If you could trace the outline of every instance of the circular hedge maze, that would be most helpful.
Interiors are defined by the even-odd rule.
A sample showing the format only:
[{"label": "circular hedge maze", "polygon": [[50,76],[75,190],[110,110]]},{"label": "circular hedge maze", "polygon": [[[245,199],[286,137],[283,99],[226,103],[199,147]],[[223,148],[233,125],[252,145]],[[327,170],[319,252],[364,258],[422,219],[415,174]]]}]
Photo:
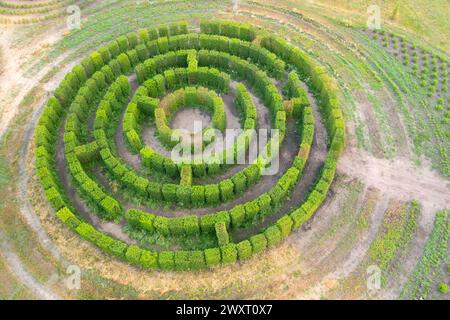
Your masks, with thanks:
[{"label": "circular hedge maze", "polygon": [[[334,177],[337,159],[344,146],[345,124],[336,96],[337,86],[325,70],[310,59],[306,53],[283,40],[248,24],[215,20],[201,22],[200,33],[192,33],[185,23],[140,30],[120,37],[86,57],[68,73],[48,101],[36,128],[36,168],[47,197],[62,222],[80,236],[105,252],[145,269],[178,270],[197,270],[245,260],[277,245],[311,218],[326,197]],[[227,135],[228,129],[241,129],[230,144],[220,146],[219,151],[189,160],[175,161],[170,151],[178,141],[172,141],[178,131],[177,118],[189,123],[194,119],[194,110],[209,116],[211,124],[200,133],[217,132]],[[240,162],[240,157],[246,154],[256,140],[256,130],[274,132],[265,141],[257,140],[261,147],[252,161]],[[211,145],[217,150],[218,142],[211,138],[187,146],[205,151]],[[119,231],[113,232],[103,226],[116,222]],[[268,173],[278,160],[277,173]],[[187,136],[199,136],[192,132]]]}]

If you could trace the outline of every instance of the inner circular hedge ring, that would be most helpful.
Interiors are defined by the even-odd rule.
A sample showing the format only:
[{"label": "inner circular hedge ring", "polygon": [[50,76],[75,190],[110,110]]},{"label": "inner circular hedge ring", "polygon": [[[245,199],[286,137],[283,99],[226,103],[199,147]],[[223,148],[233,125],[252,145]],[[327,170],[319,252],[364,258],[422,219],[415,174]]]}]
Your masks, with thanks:
[{"label": "inner circular hedge ring", "polygon": [[[76,233],[106,252],[143,269],[180,270],[197,270],[245,260],[275,246],[309,219],[324,201],[335,175],[336,163],[345,143],[345,125],[337,96],[338,86],[325,70],[304,52],[281,39],[247,24],[217,20],[201,22],[200,33],[191,33],[186,22],[142,30],[124,35],[92,53],[69,72],[49,100],[36,127],[36,169],[46,195],[61,221]],[[200,86],[222,93],[230,87],[230,78],[239,83],[236,87],[236,105],[242,116],[243,128],[258,129],[257,116],[262,110],[258,105],[265,105],[270,115],[270,126],[280,134],[271,136],[256,159],[244,167],[227,166],[207,161],[177,165],[144,145],[139,137],[142,118],[158,118],[156,125],[162,128],[164,117],[156,116],[162,98],[169,92],[182,92]],[[303,200],[289,199],[306,169],[316,130],[323,127],[318,117],[323,120],[328,150],[327,156]],[[89,216],[95,214],[106,220],[125,223],[124,231],[139,245],[126,242],[98,230],[88,222]],[[271,147],[291,148],[285,137],[299,136],[298,151],[275,175],[265,178],[264,174],[278,155]],[[319,103],[318,111],[313,108],[300,79],[308,79],[309,89]],[[244,136],[229,150],[225,150],[219,158],[229,155],[236,156],[239,145],[247,145],[248,137]],[[71,189],[82,199],[88,210],[69,197]],[[133,72],[141,86],[131,85]],[[224,129],[222,117],[214,124]],[[259,184],[263,181],[271,181],[269,188]],[[58,133],[61,128],[65,131],[62,138]],[[64,158],[56,157],[63,150]],[[213,176],[222,169],[221,176]],[[296,204],[286,208],[287,202]],[[68,170],[57,170],[65,165]]]},{"label": "inner circular hedge ring", "polygon": [[[174,114],[182,108],[187,107],[199,108],[204,111],[209,112],[212,116],[212,128],[224,132],[227,124],[227,120],[224,108],[223,100],[214,92],[203,87],[186,87],[172,92],[163,99],[155,110],[155,122],[158,135],[162,143],[171,149],[180,142],[173,139],[176,135],[174,131],[177,130],[170,127],[170,120]],[[190,133],[191,137],[187,137],[189,142],[188,145],[194,145],[198,142],[203,146],[203,140],[201,135]],[[180,133],[179,136],[182,143],[184,138]],[[200,137],[199,141],[193,136]],[[206,130],[211,129],[206,127]]]},{"label": "inner circular hedge ring", "polygon": [[[168,77],[171,73],[164,72],[164,74],[153,75],[151,79],[145,80],[149,75],[141,76],[141,82],[144,85],[137,89],[132,100],[128,106],[125,114],[123,127],[126,140],[133,153],[140,153],[143,160],[143,164],[150,169],[166,174],[180,176],[182,171],[182,166],[177,166],[168,155],[165,156],[149,147],[145,147],[139,133],[143,124],[145,119],[149,116],[155,118],[155,110],[160,102],[159,98],[163,96],[163,91],[159,92],[156,88],[159,83],[168,83]],[[241,114],[244,132],[237,138],[234,144],[227,150],[223,150],[222,155],[217,156],[220,159],[226,159],[227,154],[246,151],[250,143],[243,142],[250,135],[246,132],[256,128],[257,114],[255,105],[246,87],[242,84],[237,84],[235,89],[236,93],[236,98],[235,103],[239,112]],[[202,81],[196,76],[193,76],[191,71],[188,81],[190,85],[196,85],[207,86],[221,92],[228,91],[229,85],[228,75],[223,73],[215,73],[213,69],[208,69],[202,68],[207,74],[212,70],[210,82]],[[201,163],[191,163],[193,177],[201,177],[205,175],[213,175],[222,172],[227,165],[216,159],[210,159]],[[175,52],[175,55],[179,55],[192,58],[193,54],[198,54],[192,51],[181,50]],[[173,51],[163,55],[158,55],[150,60],[146,60],[144,64],[147,65],[152,61],[158,60],[167,55],[174,54]],[[187,70],[177,69],[178,73],[187,72]],[[139,70],[142,65],[138,65],[135,70]],[[239,148],[243,143],[245,148]],[[222,84],[217,88],[217,83]]]}]

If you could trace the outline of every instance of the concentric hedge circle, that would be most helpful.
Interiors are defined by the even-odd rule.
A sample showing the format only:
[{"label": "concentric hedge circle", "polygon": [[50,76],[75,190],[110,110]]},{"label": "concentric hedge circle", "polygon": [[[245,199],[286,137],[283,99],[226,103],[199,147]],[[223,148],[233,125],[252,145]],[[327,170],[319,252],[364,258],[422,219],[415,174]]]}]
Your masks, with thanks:
[{"label": "concentric hedge circle", "polygon": [[[170,270],[182,270],[208,268],[245,259],[277,244],[311,217],[323,201],[333,180],[338,157],[344,146],[345,130],[343,117],[336,94],[338,89],[332,78],[302,51],[283,40],[251,26],[227,21],[203,21],[200,34],[189,33],[187,24],[183,23],[142,30],[122,36],[89,55],[66,76],[49,100],[36,128],[36,168],[48,199],[63,222],[74,231],[106,252],[143,268]],[[167,118],[181,106],[203,106],[213,114],[213,127],[223,131],[227,121],[223,102],[220,95],[232,95],[241,120],[242,132],[232,146],[199,161],[174,162],[170,157],[154,150],[143,142],[142,129],[153,125],[163,145],[174,146],[168,140],[172,132]],[[300,79],[309,79],[310,88],[319,102],[321,117],[326,126],[328,138],[328,155],[305,201],[289,212],[280,212],[281,207],[301,177],[312,147],[316,118]],[[147,238],[187,242],[191,239],[208,239],[200,244],[194,244],[190,250],[159,250],[141,241],[139,246],[124,242],[97,230],[88,222],[69,196],[69,188],[74,189],[92,213],[112,222],[125,221],[129,229]],[[292,134],[286,124],[297,122],[300,139],[299,150],[290,167],[281,174],[269,191],[251,199],[244,198],[247,189],[257,187],[262,175],[278,155],[273,147],[282,145],[286,136]],[[242,168],[227,164],[227,159],[237,160],[249,147],[260,121],[255,101],[261,102],[269,110],[271,127],[279,130],[279,135],[272,135],[256,159]],[[230,233],[259,225],[264,218],[275,215],[281,216],[272,224],[235,244]],[[233,200],[236,204],[226,211],[210,209]],[[55,155],[63,150],[66,171],[60,168],[61,159]],[[117,189],[113,190],[98,175],[99,170]],[[151,208],[160,207],[164,214],[153,214]],[[207,213],[196,214],[197,208],[209,208]],[[138,157],[138,164],[129,162],[132,157]],[[131,197],[131,202],[121,196],[124,192]],[[186,212],[174,216],[172,210]],[[122,142],[129,150],[121,150]]]}]

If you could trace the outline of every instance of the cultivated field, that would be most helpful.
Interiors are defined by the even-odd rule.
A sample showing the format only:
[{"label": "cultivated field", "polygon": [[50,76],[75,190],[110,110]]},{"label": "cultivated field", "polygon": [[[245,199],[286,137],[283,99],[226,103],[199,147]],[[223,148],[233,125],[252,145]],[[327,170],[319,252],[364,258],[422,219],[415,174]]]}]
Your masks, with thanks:
[{"label": "cultivated field", "polygon": [[[449,22],[450,6],[447,0],[352,1],[300,0],[228,1],[203,0],[140,1],[0,0],[0,287],[0,299],[449,299],[450,265],[450,159]],[[179,147],[196,158],[175,159],[173,149]]]}]

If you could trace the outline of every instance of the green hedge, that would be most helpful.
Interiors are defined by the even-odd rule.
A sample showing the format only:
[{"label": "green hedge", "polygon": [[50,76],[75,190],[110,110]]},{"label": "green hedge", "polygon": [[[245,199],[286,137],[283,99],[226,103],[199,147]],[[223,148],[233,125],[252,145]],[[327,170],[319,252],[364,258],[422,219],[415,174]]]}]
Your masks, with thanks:
[{"label": "green hedge", "polygon": [[229,243],[231,241],[230,240],[225,222],[222,221],[215,224],[215,229],[218,242],[219,246],[223,246]]},{"label": "green hedge", "polygon": [[[226,116],[222,99],[214,92],[203,87],[187,87],[185,88],[176,90],[165,97],[161,103],[164,107],[159,107],[155,109],[154,114],[155,122],[158,136],[163,145],[169,148],[175,147],[180,141],[173,141],[174,131],[170,128],[169,123],[171,118],[179,109],[187,107],[199,107],[212,114],[212,127],[224,132],[226,125]],[[167,73],[164,78],[167,79]]]},{"label": "green hedge", "polygon": [[237,260],[237,252],[236,245],[233,243],[229,243],[225,245],[220,247],[222,259],[221,260],[222,263],[225,264],[235,263]]},{"label": "green hedge", "polygon": [[267,248],[267,240],[264,234],[258,234],[253,236],[249,238],[249,240],[251,244],[253,254],[257,254],[262,252],[263,251]]},{"label": "green hedge", "polygon": [[220,265],[222,259],[221,256],[221,250],[218,248],[210,248],[204,250],[205,260],[207,267],[211,268],[216,267]]},{"label": "green hedge", "polygon": [[[252,40],[247,27],[232,23],[217,22],[201,26],[211,34],[226,35],[235,39],[213,36],[179,35],[188,33],[186,25],[174,25],[142,30],[121,37],[95,52],[85,59],[66,76],[47,104],[36,127],[36,168],[45,191],[60,220],[84,238],[111,254],[143,268],[170,270],[195,270],[246,259],[270,246],[274,246],[311,217],[325,199],[335,174],[337,157],[344,147],[345,137],[344,118],[337,99],[338,87],[322,68],[317,66],[300,50],[291,47],[284,40],[263,36],[261,43],[265,50],[255,50],[254,45],[235,38]],[[157,98],[170,89],[193,80],[226,91],[225,84],[229,84],[229,77],[222,77],[219,70],[234,71],[234,77],[245,79],[271,111],[275,126],[284,132],[286,117],[281,96],[263,71],[246,61],[248,59],[274,75],[285,67],[269,53],[274,52],[310,79],[329,133],[329,153],[317,181],[300,207],[283,216],[261,233],[237,244],[227,243],[225,233],[228,229],[270,214],[283,203],[300,176],[308,156],[314,133],[314,116],[294,72],[288,78],[288,93],[291,97],[291,113],[301,120],[300,129],[302,140],[299,154],[294,160],[293,167],[287,170],[270,191],[254,200],[229,210],[198,217],[194,216],[178,218],[161,217],[135,210],[128,210],[124,216],[130,225],[166,235],[209,233],[215,232],[220,240],[220,247],[196,251],[165,251],[158,253],[127,244],[103,234],[84,222],[68,208],[54,166],[56,134],[63,115],[68,110],[63,138],[68,169],[81,194],[107,218],[116,219],[122,215],[123,210],[118,202],[103,191],[84,171],[82,163],[88,163],[99,156],[116,179],[142,196],[174,203],[190,201],[199,206],[228,200],[255,184],[260,174],[260,163],[249,166],[242,172],[215,185],[190,187],[193,171],[201,176],[218,168],[203,164],[193,167],[182,185],[156,183],[139,176],[118,159],[108,147],[108,119],[119,111],[130,92],[130,85],[126,77],[113,78],[130,71],[133,64],[139,71],[141,80],[147,79],[147,68],[164,68],[159,60],[141,64],[158,54],[163,54],[176,49],[197,49],[201,47],[210,49],[195,54],[191,51],[181,54],[168,54],[168,61],[178,67],[170,70],[169,82],[160,75],[154,75],[136,94],[124,124],[130,133],[127,139],[134,143],[144,162],[154,162],[168,175],[184,170],[163,159],[161,162],[152,150],[137,144],[138,126],[142,113],[151,116],[159,102]],[[253,128],[256,115],[247,91],[241,85],[238,89],[241,111],[244,111],[246,127]],[[88,117],[96,103],[103,95],[94,124],[95,141],[87,141],[84,133]],[[202,68],[207,62],[219,69]],[[171,37],[156,40],[158,36]],[[270,61],[263,67],[265,60]]]},{"label": "green hedge", "polygon": [[231,179],[225,179],[219,183],[220,193],[221,198],[222,202],[226,202],[234,198],[234,185]]},{"label": "green hedge", "polygon": [[248,240],[246,240],[239,242],[236,246],[238,258],[238,259],[242,261],[247,259],[251,257],[253,252],[253,250],[251,242]]},{"label": "green hedge", "polygon": [[256,37],[256,30],[252,25],[235,22],[227,21],[223,21],[215,19],[213,20],[204,20],[200,22],[201,33],[210,34],[221,35],[232,38],[238,38],[247,41],[253,41]]},{"label": "green hedge", "polygon": [[233,228],[237,228],[241,226],[245,222],[246,218],[246,214],[244,205],[237,205],[237,206],[231,209],[230,211],[231,225]]},{"label": "green hedge", "polygon": [[209,214],[205,215],[201,217],[201,223],[200,221],[201,230],[204,232],[210,233],[215,232],[215,224],[223,221],[228,229],[230,225],[230,216],[228,212],[226,211],[217,212],[217,213]]},{"label": "green hedge", "polygon": [[207,205],[215,205],[219,204],[220,200],[220,193],[219,186],[216,184],[211,184],[213,185],[209,185],[205,186],[205,201]]}]

